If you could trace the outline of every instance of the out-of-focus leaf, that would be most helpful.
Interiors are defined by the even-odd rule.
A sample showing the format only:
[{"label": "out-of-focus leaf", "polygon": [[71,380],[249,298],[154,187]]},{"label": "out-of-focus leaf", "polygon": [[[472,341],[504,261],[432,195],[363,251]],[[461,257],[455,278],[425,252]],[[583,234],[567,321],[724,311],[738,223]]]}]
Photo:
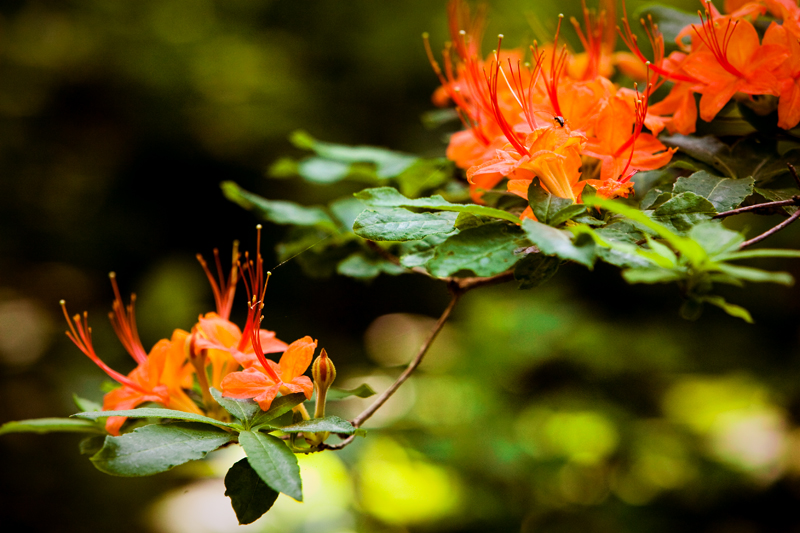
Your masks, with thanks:
[{"label": "out-of-focus leaf", "polygon": [[515,226],[498,222],[467,229],[450,237],[443,243],[436,247],[433,257],[426,263],[426,267],[435,277],[447,277],[462,271],[471,271],[477,276],[490,276],[504,272],[514,266],[521,258],[515,251],[526,244],[522,232]]},{"label": "out-of-focus leaf", "polygon": [[558,269],[561,261],[558,257],[549,256],[539,253],[530,253],[516,264],[514,272],[514,279],[520,282],[519,288],[525,290],[537,287],[546,282],[554,276]]},{"label": "out-of-focus leaf", "polygon": [[268,486],[260,477],[250,465],[247,458],[240,460],[231,467],[227,473],[224,481],[226,489],[225,493],[231,500],[232,505],[240,525],[250,524],[259,518],[270,509],[278,497],[279,493]]},{"label": "out-of-focus leaf", "polygon": [[647,19],[648,15],[652,17],[653,21],[658,25],[659,31],[663,34],[667,53],[678,48],[675,42],[677,36],[688,24],[699,24],[699,18],[696,13],[690,13],[660,4],[647,4],[636,10],[630,19],[632,25],[637,21]]},{"label": "out-of-focus leaf", "polygon": [[371,207],[391,207],[424,208],[436,210],[470,213],[477,216],[483,216],[505,220],[519,224],[519,218],[505,211],[475,204],[452,204],[439,195],[426,198],[409,199],[392,187],[382,187],[377,188],[366,189],[355,194],[355,197]]},{"label": "out-of-focus leaf", "polygon": [[753,258],[772,257],[797,258],[800,258],[800,250],[770,249],[755,249],[753,250],[748,250],[736,251],[725,253],[715,258],[717,261],[724,261]]},{"label": "out-of-focus leaf", "polygon": [[123,476],[146,476],[165,471],[189,461],[203,458],[208,453],[233,440],[236,435],[218,428],[179,423],[177,424],[153,424],[137,428],[132,432],[116,437],[106,437],[104,447],[90,459],[98,469],[109,474]]},{"label": "out-of-focus leaf", "polygon": [[581,263],[592,270],[595,258],[595,245],[593,240],[582,235],[575,237],[568,231],[560,230],[526,218],[522,225],[528,238],[536,245],[543,254],[557,257],[563,260],[571,260]]},{"label": "out-of-focus leaf", "polygon": [[377,393],[367,384],[363,384],[353,389],[342,389],[333,387],[328,390],[327,399],[331,401],[339,400],[351,397],[366,398],[371,397]]},{"label": "out-of-focus leaf", "polygon": [[702,170],[686,178],[678,178],[672,192],[677,195],[686,192],[690,192],[705,198],[713,205],[717,212],[727,211],[737,207],[749,196],[753,193],[754,180],[750,178],[739,179],[735,180],[713,176]]},{"label": "out-of-focus leaf", "polygon": [[749,312],[743,307],[727,302],[723,297],[716,295],[709,295],[697,298],[701,301],[718,307],[731,316],[742,319],[749,323],[753,323],[753,320]]},{"label": "out-of-focus leaf", "polygon": [[721,272],[740,279],[752,282],[763,282],[780,284],[790,286],[794,284],[794,279],[788,272],[771,272],[749,267],[746,267],[724,263],[720,263],[716,266]]},{"label": "out-of-focus leaf", "polygon": [[446,183],[452,175],[452,170],[453,164],[447,158],[438,158],[434,159],[419,159],[395,178],[401,193],[406,196],[411,197],[417,197],[424,192],[435,189]]},{"label": "out-of-focus leaf", "polygon": [[35,433],[64,432],[101,433],[106,432],[103,428],[97,424],[87,420],[82,420],[70,418],[42,418],[40,419],[34,419],[8,422],[0,426],[0,434],[31,432]]},{"label": "out-of-focus leaf", "polygon": [[82,411],[98,411],[102,410],[102,404],[80,397],[73,393],[73,401],[78,408]]},{"label": "out-of-focus leaf", "polygon": [[321,184],[329,184],[337,182],[347,177],[350,172],[350,164],[319,157],[309,157],[300,161],[297,165],[297,173],[309,182]]},{"label": "out-of-focus leaf", "polygon": [[337,269],[338,274],[362,280],[367,280],[372,279],[383,273],[391,275],[400,275],[408,272],[406,269],[391,262],[375,254],[362,251],[358,251],[338,264]]},{"label": "out-of-focus leaf", "polygon": [[356,199],[348,196],[349,197],[340,198],[330,203],[329,208],[342,228],[352,228],[356,218],[360,213],[364,211],[365,207],[363,203]]},{"label": "out-of-focus leaf", "polygon": [[377,241],[399,241],[418,240],[432,234],[447,233],[453,231],[458,213],[452,212],[427,212],[415,213],[402,208],[382,209],[378,211],[365,210],[356,218],[353,228],[355,234],[365,239]]},{"label": "out-of-focus leaf", "polygon": [[652,267],[648,268],[636,268],[624,270],[622,274],[625,280],[630,284],[639,283],[651,284],[658,283],[669,283],[685,278],[684,273],[680,271],[666,268]]},{"label": "out-of-focus leaf", "polygon": [[739,245],[745,241],[745,237],[741,233],[725,228],[720,221],[707,221],[694,226],[689,233],[689,237],[698,242],[706,251],[711,256],[732,251],[738,249]]},{"label": "out-of-focus leaf", "polygon": [[377,176],[381,178],[389,178],[399,175],[419,159],[415,156],[382,148],[367,146],[349,146],[319,141],[315,139],[306,132],[299,130],[290,134],[290,141],[297,147],[313,151],[323,159],[341,163],[353,163],[362,162],[375,164]]},{"label": "out-of-focus leaf", "polygon": [[286,494],[298,501],[302,501],[302,485],[298,463],[294,454],[281,439],[271,435],[250,431],[244,431],[239,434],[239,442],[246,454],[249,464],[258,475],[268,486],[277,491]]},{"label": "out-of-focus leaf", "polygon": [[265,220],[278,224],[316,227],[335,234],[339,229],[324,210],[314,207],[305,207],[291,202],[279,200],[268,200],[250,192],[246,191],[233,182],[228,181],[221,184],[224,195],[230,200],[249,210],[254,210]]},{"label": "out-of-focus leaf", "polygon": [[[620,221],[595,230],[595,234],[599,235],[604,240],[613,244],[624,244],[632,246],[638,242],[645,240],[645,234],[628,222]],[[596,252],[599,258],[608,263],[621,267],[626,267],[630,268],[651,266],[651,262],[633,253],[615,248],[600,246],[596,248]]]}]

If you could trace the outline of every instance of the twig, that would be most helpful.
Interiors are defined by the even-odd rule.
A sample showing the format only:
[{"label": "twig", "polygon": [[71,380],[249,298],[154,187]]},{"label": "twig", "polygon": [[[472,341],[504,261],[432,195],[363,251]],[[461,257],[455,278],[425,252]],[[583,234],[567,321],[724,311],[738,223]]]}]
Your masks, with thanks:
[{"label": "twig", "polygon": [[798,184],[798,187],[800,187],[800,177],[798,177],[798,174],[795,168],[792,164],[788,163],[787,162],[787,166],[796,183]]},{"label": "twig", "polygon": [[[414,358],[405,370],[389,388],[385,391],[366,409],[352,420],[352,425],[358,428],[380,408],[412,374],[422,361],[428,350],[448,319],[460,297],[465,291],[451,285],[451,298],[450,302],[439,318],[431,331]],[[343,448],[349,444],[354,440],[355,435],[351,435],[338,444],[332,445],[322,444],[318,449],[338,450]]]},{"label": "twig", "polygon": [[743,249],[761,241],[783,229],[792,223],[800,217],[800,208],[787,219],[765,232],[750,240],[746,241],[739,246],[739,249]]},{"label": "twig", "polygon": [[747,212],[774,207],[789,206],[794,206],[792,205],[800,206],[800,196],[793,196],[791,199],[762,203],[739,208],[723,212],[713,216],[712,218],[722,218]]}]

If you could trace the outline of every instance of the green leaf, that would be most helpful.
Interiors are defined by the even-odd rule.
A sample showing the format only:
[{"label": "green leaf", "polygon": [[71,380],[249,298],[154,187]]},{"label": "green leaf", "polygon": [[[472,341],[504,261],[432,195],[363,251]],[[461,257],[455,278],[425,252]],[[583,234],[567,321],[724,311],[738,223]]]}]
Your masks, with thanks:
[{"label": "green leaf", "polygon": [[685,277],[685,273],[679,270],[655,267],[648,268],[637,268],[624,270],[622,274],[625,280],[630,284],[639,283],[651,284],[658,283],[667,283],[677,281]]},{"label": "green leaf", "polygon": [[225,495],[231,499],[231,503],[240,525],[249,524],[255,521],[268,511],[279,496],[279,492],[272,489],[264,482],[250,465],[248,459],[241,459],[230,468],[225,477]]},{"label": "green leaf", "polygon": [[768,257],[800,258],[800,250],[770,249],[757,249],[753,250],[747,250],[730,252],[714,258],[719,261],[726,261],[742,259]]},{"label": "green leaf", "polygon": [[356,428],[349,422],[337,416],[325,416],[327,417],[307,420],[288,426],[276,428],[285,433],[309,433],[330,432],[330,433],[351,435],[356,432]]},{"label": "green leaf", "polygon": [[96,402],[80,397],[73,393],[73,401],[78,408],[82,411],[98,411],[102,410],[102,405]]},{"label": "green leaf", "polygon": [[794,284],[794,279],[789,273],[783,272],[771,272],[749,267],[745,267],[723,263],[718,263],[716,266],[720,271],[733,277],[752,282],[763,282],[780,284],[790,286]]},{"label": "green leaf", "polygon": [[105,435],[96,435],[88,436],[82,439],[79,444],[79,451],[82,455],[86,455],[90,456],[94,455],[101,450],[105,442]]},{"label": "green leaf", "polygon": [[519,289],[525,290],[537,287],[548,281],[554,276],[558,269],[561,262],[559,258],[549,256],[539,253],[530,253],[517,263],[514,272],[514,279],[520,282]]},{"label": "green leaf", "polygon": [[330,203],[328,207],[335,217],[338,224],[343,228],[352,228],[358,215],[364,211],[365,207],[362,202],[351,196],[347,196],[336,200]]},{"label": "green leaf", "polygon": [[212,396],[225,410],[235,418],[241,421],[245,424],[245,428],[249,429],[249,425],[257,414],[262,412],[257,402],[251,399],[242,399],[226,398],[216,389],[211,386],[210,391]]},{"label": "green leaf", "polygon": [[701,245],[711,257],[719,254],[734,251],[745,241],[745,237],[738,232],[725,228],[720,221],[707,221],[694,226],[689,233],[689,237],[693,239]]},{"label": "green leaf", "polygon": [[191,413],[169,409],[153,408],[140,408],[129,410],[96,411],[77,413],[71,417],[93,420],[115,416],[122,416],[132,418],[157,418],[178,420],[208,424],[223,428],[233,428],[233,425],[208,417]]},{"label": "green leaf", "polygon": [[42,434],[52,432],[71,432],[94,433],[105,433],[105,430],[97,424],[86,420],[81,420],[70,418],[43,418],[39,419],[34,419],[8,422],[0,426],[0,435],[11,433],[23,433],[30,432]]},{"label": "green leaf", "polygon": [[433,257],[426,263],[426,267],[435,277],[446,277],[462,271],[471,271],[477,276],[485,277],[501,273],[514,266],[522,257],[514,252],[526,243],[518,227],[498,222],[467,229],[450,237],[443,243],[436,247]]},{"label": "green leaf", "polygon": [[557,226],[570,219],[586,212],[586,207],[583,205],[578,205],[574,204],[573,200],[558,197],[549,193],[539,184],[538,179],[534,179],[529,187],[528,192],[529,203],[534,214],[539,222],[552,226]]},{"label": "green leaf", "polygon": [[720,296],[712,295],[704,296],[697,298],[701,301],[719,307],[728,314],[734,317],[742,319],[749,323],[753,323],[753,320],[749,312],[744,308],[734,304],[728,303],[725,299]]},{"label": "green leaf", "polygon": [[595,242],[589,238],[583,239],[581,234],[575,237],[568,231],[560,230],[526,218],[521,225],[528,237],[539,249],[545,255],[556,256],[563,260],[572,260],[582,264],[592,270],[595,258]]},{"label": "green leaf", "polygon": [[691,192],[684,192],[674,196],[653,211],[648,213],[653,220],[671,228],[678,233],[688,232],[695,224],[708,220],[717,213],[713,204],[703,197]]},{"label": "green leaf", "polygon": [[479,216],[485,216],[509,221],[515,223],[519,223],[519,218],[508,212],[493,208],[474,204],[452,204],[439,195],[426,198],[409,199],[392,187],[381,187],[362,190],[354,196],[370,207],[390,207],[423,208],[444,211],[464,212]]},{"label": "green leaf", "polygon": [[419,159],[395,178],[397,182],[400,192],[404,195],[412,198],[420,196],[423,192],[435,189],[443,185],[451,178],[453,165],[447,158],[436,158],[434,159]]},{"label": "green leaf", "polygon": [[406,268],[423,267],[434,255],[436,247],[446,241],[451,236],[444,234],[435,234],[418,241],[411,241],[403,243],[400,247],[400,255],[399,259],[401,264]]},{"label": "green leaf", "polygon": [[453,231],[458,214],[454,212],[420,213],[415,213],[402,208],[393,208],[379,211],[365,210],[356,218],[353,228],[355,234],[365,239],[377,241],[399,241],[418,240],[432,234],[448,233]]},{"label": "green leaf", "polygon": [[107,436],[103,448],[90,459],[98,469],[109,474],[121,476],[145,476],[162,472],[189,461],[203,458],[208,453],[233,440],[235,435],[217,428],[179,423],[177,424],[152,424],[137,428],[132,432],[117,437]]},{"label": "green leaf", "polygon": [[[601,228],[594,230],[595,234],[612,247],[599,246],[595,249],[599,258],[607,263],[622,267],[634,268],[652,266],[650,261],[636,254],[631,247],[635,247],[637,242],[645,240],[645,235],[632,224],[624,221],[618,221]],[[624,245],[619,247],[613,245]]]},{"label": "green leaf", "polygon": [[331,233],[339,232],[339,227],[335,224],[327,213],[318,207],[305,207],[295,203],[281,200],[269,200],[245,190],[229,180],[220,184],[225,196],[245,209],[255,211],[264,219],[276,224],[315,227]]},{"label": "green leaf", "polygon": [[310,136],[307,132],[299,130],[290,134],[290,141],[297,147],[314,151],[320,157],[329,160],[342,163],[356,163],[360,162],[371,163],[375,165],[378,177],[387,178],[396,176],[413,164],[419,158],[415,156],[372,146],[350,146],[319,141]]},{"label": "green leaf", "polygon": [[689,192],[696,194],[705,198],[713,205],[717,212],[727,211],[737,207],[749,196],[753,193],[754,180],[750,178],[739,179],[735,180],[711,175],[704,170],[684,178],[678,178],[673,189],[674,194]]},{"label": "green leaf", "polygon": [[[756,188],[755,191],[756,192],[765,198],[770,201],[779,201],[788,200],[800,195],[800,189],[794,188],[774,189]],[[794,213],[798,208],[798,206],[793,206],[782,206],[784,211],[790,214]]]},{"label": "green leaf", "polygon": [[298,463],[294,454],[281,439],[271,435],[250,431],[244,431],[239,434],[239,442],[246,454],[249,464],[258,475],[268,486],[277,491],[286,494],[298,501],[302,501],[302,485]]},{"label": "green leaf", "polygon": [[277,397],[272,403],[269,410],[256,416],[252,423],[253,427],[261,425],[273,420],[290,411],[296,406],[304,402],[307,399],[303,393],[293,393],[288,395]]},{"label": "green leaf", "polygon": [[672,198],[672,194],[673,193],[656,188],[649,190],[640,203],[639,208],[642,210],[651,209],[655,209],[667,201]]},{"label": "green leaf", "polygon": [[369,398],[377,393],[367,384],[363,384],[353,389],[342,389],[333,387],[328,390],[327,397],[327,401],[333,401],[355,396],[359,398]]},{"label": "green leaf", "polygon": [[337,269],[338,274],[362,280],[369,280],[374,278],[383,273],[391,275],[400,275],[408,272],[406,268],[399,266],[376,254],[362,251],[358,251],[342,261],[338,264]]},{"label": "green leaf", "polygon": [[319,157],[309,157],[300,161],[297,165],[296,169],[297,173],[307,181],[320,184],[328,184],[335,183],[342,180],[350,174],[350,164]]}]

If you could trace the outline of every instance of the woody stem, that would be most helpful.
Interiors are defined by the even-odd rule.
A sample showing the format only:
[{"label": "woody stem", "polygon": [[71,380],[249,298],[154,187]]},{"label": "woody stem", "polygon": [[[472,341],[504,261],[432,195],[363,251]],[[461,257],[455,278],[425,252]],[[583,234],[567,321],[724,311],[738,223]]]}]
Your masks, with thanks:
[{"label": "woody stem", "polygon": [[783,229],[792,223],[800,217],[800,208],[787,219],[765,232],[743,243],[739,247],[739,249],[743,249],[761,241]]}]

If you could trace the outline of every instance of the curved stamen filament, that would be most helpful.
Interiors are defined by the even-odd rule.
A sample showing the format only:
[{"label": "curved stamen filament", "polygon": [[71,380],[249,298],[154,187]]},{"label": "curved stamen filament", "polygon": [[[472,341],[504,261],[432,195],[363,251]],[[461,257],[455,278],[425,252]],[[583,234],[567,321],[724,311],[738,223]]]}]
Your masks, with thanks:
[{"label": "curved stamen filament", "polygon": [[[719,64],[729,73],[737,77],[744,78],[744,74],[731,64],[727,57],[727,49],[734,33],[738,25],[739,21],[733,21],[728,17],[725,28],[721,40],[717,31],[719,27],[712,14],[710,7],[706,7],[705,13],[705,17],[698,11],[701,21],[702,30],[699,30],[693,23],[692,27],[696,34],[712,53]],[[707,6],[711,2],[706,2]]]},{"label": "curved stamen filament", "polygon": [[115,300],[112,304],[112,311],[109,316],[112,326],[120,341],[126,350],[134,359],[137,363],[142,364],[147,360],[147,353],[144,348],[139,337],[135,322],[134,306],[136,298],[135,294],[131,295],[130,305],[126,306],[124,305],[116,280],[116,274],[112,271],[109,275],[115,296]]}]

